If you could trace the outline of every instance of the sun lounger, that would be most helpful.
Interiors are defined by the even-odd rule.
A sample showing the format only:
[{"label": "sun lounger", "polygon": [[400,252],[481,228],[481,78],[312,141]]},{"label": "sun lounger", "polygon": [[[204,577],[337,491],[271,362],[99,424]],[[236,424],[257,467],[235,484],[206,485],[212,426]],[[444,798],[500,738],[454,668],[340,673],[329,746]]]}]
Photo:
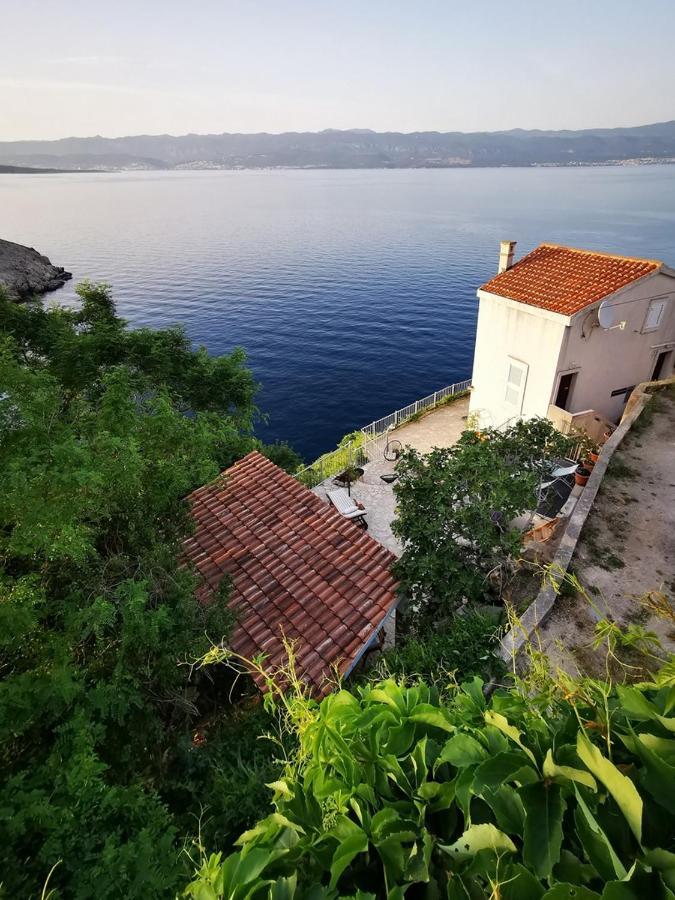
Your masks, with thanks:
[{"label": "sun lounger", "polygon": [[356,520],[360,520],[360,524],[366,525],[365,520],[366,510],[359,507],[349,495],[345,489],[337,489],[327,492],[328,498],[338,512],[347,518]]}]

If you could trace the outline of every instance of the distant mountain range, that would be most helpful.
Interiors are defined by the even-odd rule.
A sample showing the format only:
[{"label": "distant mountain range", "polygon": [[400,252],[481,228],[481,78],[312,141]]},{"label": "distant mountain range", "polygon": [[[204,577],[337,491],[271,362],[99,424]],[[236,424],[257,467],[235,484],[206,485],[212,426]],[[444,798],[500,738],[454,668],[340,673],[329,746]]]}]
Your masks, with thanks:
[{"label": "distant mountain range", "polygon": [[451,132],[382,133],[366,130],[328,130],[315,133],[184,135],[143,135],[115,138],[91,137],[41,141],[0,142],[0,165],[75,170],[253,168],[285,167],[304,168],[429,168],[503,166],[555,166],[675,162],[675,121],[635,127],[570,131],[520,130],[469,133]]}]

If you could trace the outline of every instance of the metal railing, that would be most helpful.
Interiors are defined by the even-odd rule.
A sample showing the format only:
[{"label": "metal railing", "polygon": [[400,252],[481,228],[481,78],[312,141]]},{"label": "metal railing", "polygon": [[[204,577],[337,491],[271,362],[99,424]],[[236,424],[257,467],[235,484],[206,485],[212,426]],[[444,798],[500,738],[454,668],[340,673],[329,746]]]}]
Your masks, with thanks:
[{"label": "metal railing", "polygon": [[383,455],[387,431],[403,424],[419,413],[433,408],[467,392],[471,385],[471,379],[444,387],[434,393],[367,425],[355,433],[356,437],[348,443],[319,457],[315,462],[298,471],[294,476],[309,488],[315,487],[327,478],[337,475],[349,468],[363,465],[371,459],[377,458]]},{"label": "metal railing", "polygon": [[466,393],[471,385],[471,378],[467,380],[447,386],[411,404],[365,426],[361,430],[365,434],[371,437],[386,432],[391,426],[397,427],[403,424],[412,417],[423,411],[431,409],[453,397]]},{"label": "metal railing", "polygon": [[328,478],[333,477],[350,468],[362,466],[370,460],[382,455],[384,448],[384,435],[377,436],[370,440],[364,435],[363,439],[358,438],[345,445],[323,455],[310,465],[296,472],[295,477],[309,488],[313,488]]}]

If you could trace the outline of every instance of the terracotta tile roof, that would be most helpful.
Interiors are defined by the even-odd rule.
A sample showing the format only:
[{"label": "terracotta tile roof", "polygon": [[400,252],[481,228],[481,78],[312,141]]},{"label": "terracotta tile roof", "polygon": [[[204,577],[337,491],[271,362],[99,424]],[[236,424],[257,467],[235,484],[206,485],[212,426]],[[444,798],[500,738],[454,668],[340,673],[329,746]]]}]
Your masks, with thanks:
[{"label": "terracotta tile roof", "polygon": [[286,662],[283,636],[295,643],[298,674],[320,695],[328,691],[333,666],[345,674],[396,601],[396,583],[389,569],[395,557],[369,535],[255,450],[220,475],[215,481],[193,492],[188,498],[196,528],[194,534],[184,542],[186,556],[201,577],[197,598],[207,603],[226,572],[234,579],[230,603],[238,619],[229,645],[248,659],[265,652],[267,666],[272,669]]},{"label": "terracotta tile roof", "polygon": [[542,244],[506,271],[482,285],[481,290],[537,307],[566,315],[572,315],[634,281],[658,270],[663,265],[660,261],[619,256],[551,244]]}]

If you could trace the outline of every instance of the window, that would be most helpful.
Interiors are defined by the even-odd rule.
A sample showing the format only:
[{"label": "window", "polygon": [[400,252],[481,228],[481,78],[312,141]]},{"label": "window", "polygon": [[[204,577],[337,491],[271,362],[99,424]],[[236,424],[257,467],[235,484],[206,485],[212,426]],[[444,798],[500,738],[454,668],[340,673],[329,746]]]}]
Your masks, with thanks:
[{"label": "window", "polygon": [[642,331],[645,332],[654,331],[658,329],[662,323],[665,316],[668,301],[667,298],[659,298],[651,300],[645,319]]},{"label": "window", "polygon": [[506,403],[515,408],[516,413],[520,413],[522,409],[524,395],[528,370],[528,365],[518,360],[508,359],[505,399]]}]

